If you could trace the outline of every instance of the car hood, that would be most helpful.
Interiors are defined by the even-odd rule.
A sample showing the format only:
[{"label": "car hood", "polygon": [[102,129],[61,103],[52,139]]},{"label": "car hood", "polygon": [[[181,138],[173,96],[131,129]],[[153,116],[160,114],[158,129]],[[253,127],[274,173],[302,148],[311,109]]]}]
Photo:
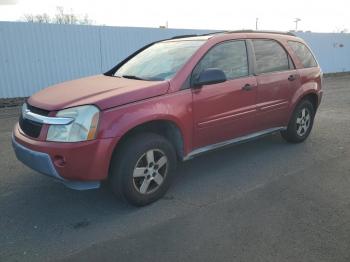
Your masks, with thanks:
[{"label": "car hood", "polygon": [[101,110],[153,97],[165,94],[169,88],[169,82],[165,81],[147,81],[137,80],[101,75],[93,76],[57,84],[40,91],[29,98],[28,102],[30,105],[50,111],[59,110],[70,107],[89,104],[97,105]]}]

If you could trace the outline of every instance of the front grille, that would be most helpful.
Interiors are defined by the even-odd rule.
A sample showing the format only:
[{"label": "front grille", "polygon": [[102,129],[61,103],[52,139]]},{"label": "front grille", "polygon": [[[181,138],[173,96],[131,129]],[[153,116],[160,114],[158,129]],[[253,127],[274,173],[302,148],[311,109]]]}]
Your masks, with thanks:
[{"label": "front grille", "polygon": [[27,108],[32,112],[40,115],[47,116],[49,115],[50,111],[49,111],[42,109],[32,106],[27,103]]},{"label": "front grille", "polygon": [[[27,135],[34,138],[38,138],[40,134],[43,124],[39,123],[26,119],[23,118],[21,113],[19,120],[19,125],[23,132]],[[31,106],[32,105],[27,104],[27,108],[32,112],[38,114],[46,116],[51,112],[46,110],[45,110]]]}]

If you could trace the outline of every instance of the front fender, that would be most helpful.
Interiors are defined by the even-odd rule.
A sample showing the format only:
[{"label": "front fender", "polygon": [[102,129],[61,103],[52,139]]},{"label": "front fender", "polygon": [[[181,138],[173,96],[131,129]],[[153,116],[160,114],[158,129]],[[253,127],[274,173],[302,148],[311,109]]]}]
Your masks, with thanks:
[{"label": "front fender", "polygon": [[133,103],[127,105],[106,110],[101,113],[101,117],[98,137],[105,138],[119,138],[125,135],[129,131],[134,128],[145,123],[157,120],[163,120],[170,121],[178,127],[182,135],[184,146],[184,152],[185,154],[190,151],[192,140],[193,123],[192,118],[192,96],[190,90],[184,90],[178,92]]}]

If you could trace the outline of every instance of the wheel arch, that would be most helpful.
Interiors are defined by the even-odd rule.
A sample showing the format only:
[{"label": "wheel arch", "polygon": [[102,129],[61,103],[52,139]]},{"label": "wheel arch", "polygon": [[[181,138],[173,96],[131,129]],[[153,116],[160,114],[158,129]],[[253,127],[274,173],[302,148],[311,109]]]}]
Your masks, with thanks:
[{"label": "wheel arch", "polygon": [[308,100],[312,103],[313,106],[315,111],[317,110],[318,106],[318,97],[317,93],[311,92],[307,94],[306,94],[300,98],[300,101],[299,99],[298,103],[303,100],[307,99]]},{"label": "wheel arch", "polygon": [[291,113],[293,113],[296,107],[301,101],[306,99],[310,101],[314,107],[315,112],[316,111],[318,107],[318,100],[319,100],[317,92],[313,90],[309,90],[309,91],[304,93],[297,98],[293,104],[293,109]]},{"label": "wheel arch", "polygon": [[115,147],[114,151],[118,151],[122,146],[129,138],[138,134],[148,132],[155,133],[164,137],[174,146],[178,160],[182,160],[185,154],[185,144],[184,137],[183,133],[178,125],[174,121],[167,119],[153,119],[155,120],[150,120],[136,125],[129,129],[123,133]]},{"label": "wheel arch", "polygon": [[319,99],[318,84],[315,82],[309,82],[304,84],[294,93],[294,94],[291,100],[291,105],[288,118],[288,122],[292,115],[297,105],[304,99],[309,99],[313,105],[316,113],[319,104],[320,98]]}]

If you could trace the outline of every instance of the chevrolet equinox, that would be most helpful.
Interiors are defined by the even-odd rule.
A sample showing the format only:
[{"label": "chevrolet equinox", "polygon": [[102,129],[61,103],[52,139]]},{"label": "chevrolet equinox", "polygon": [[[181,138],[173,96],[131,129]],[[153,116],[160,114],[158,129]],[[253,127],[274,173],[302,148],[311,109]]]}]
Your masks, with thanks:
[{"label": "chevrolet equinox", "polygon": [[174,176],[177,162],[187,160],[206,152],[279,131],[286,142],[297,143],[304,141],[310,135],[316,111],[322,99],[322,72],[314,56],[304,41],[290,33],[237,31],[194,36],[180,36],[150,44],[135,52],[106,73],[58,84],[40,91],[29,98],[23,106],[19,121],[14,128],[12,142],[17,158],[32,169],[56,179],[71,188],[80,190],[98,188],[102,180],[108,180],[114,192],[133,205],[146,205],[162,197],[169,187]]}]

